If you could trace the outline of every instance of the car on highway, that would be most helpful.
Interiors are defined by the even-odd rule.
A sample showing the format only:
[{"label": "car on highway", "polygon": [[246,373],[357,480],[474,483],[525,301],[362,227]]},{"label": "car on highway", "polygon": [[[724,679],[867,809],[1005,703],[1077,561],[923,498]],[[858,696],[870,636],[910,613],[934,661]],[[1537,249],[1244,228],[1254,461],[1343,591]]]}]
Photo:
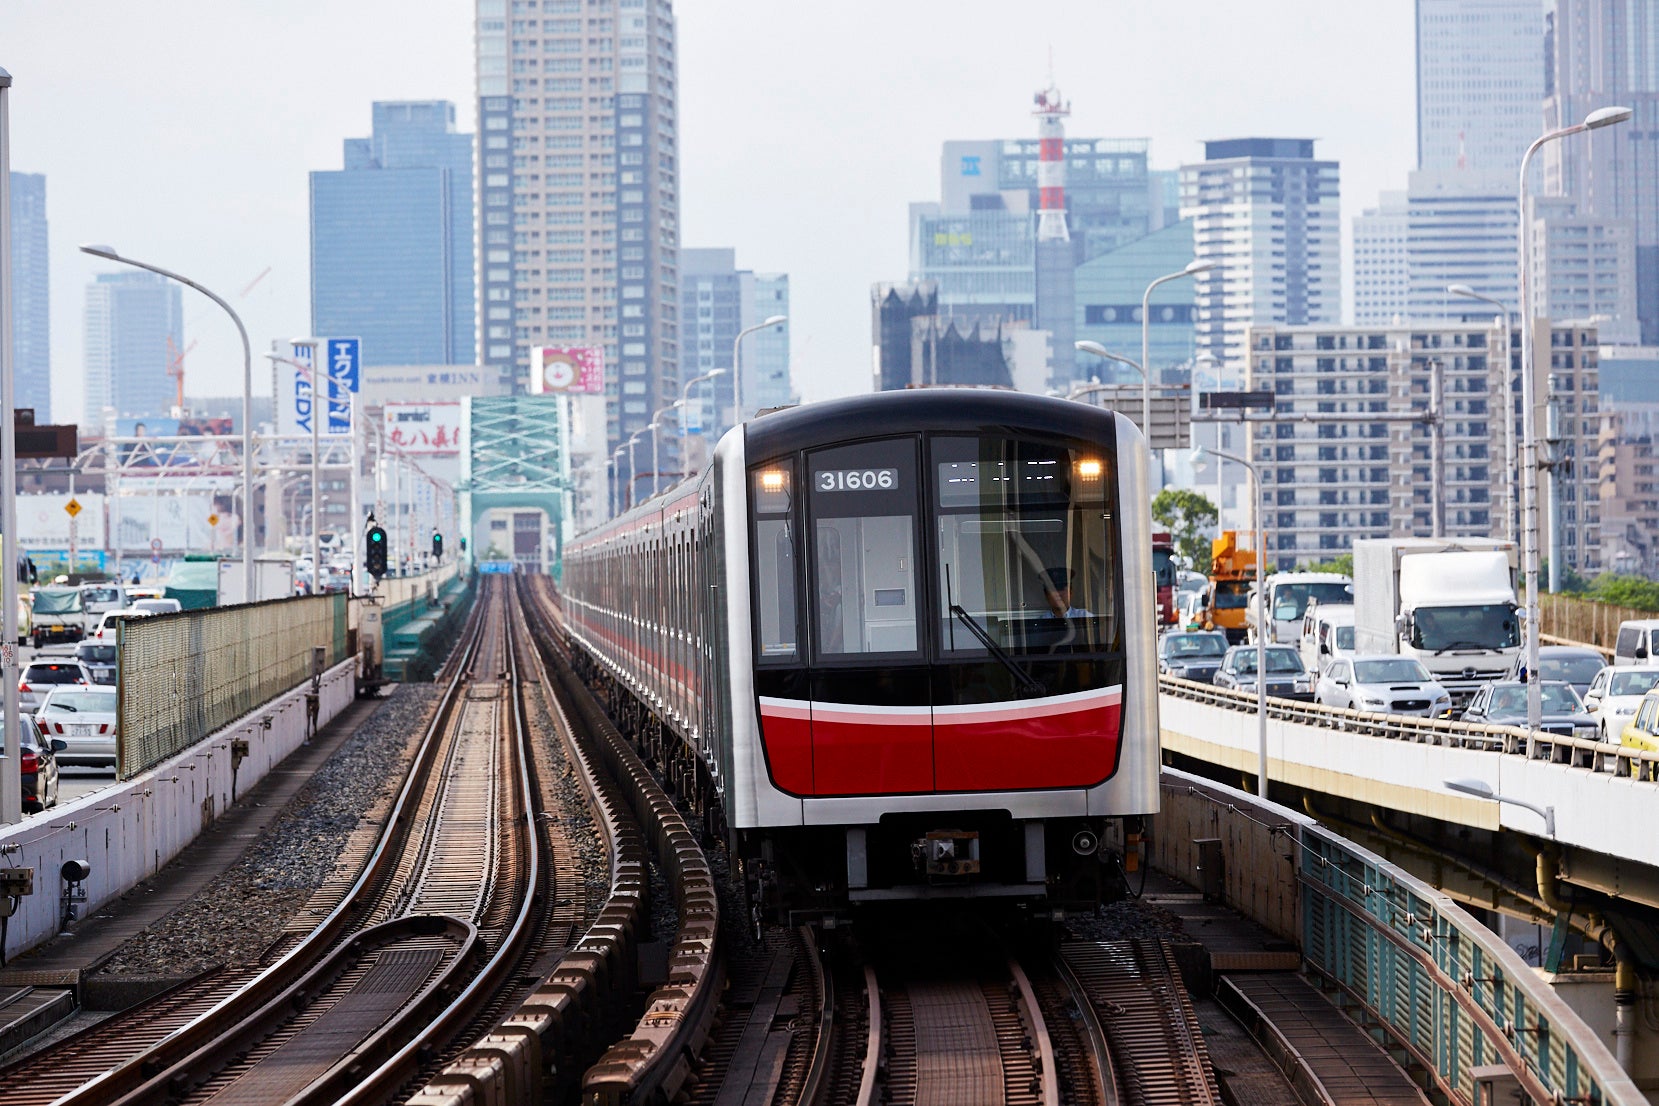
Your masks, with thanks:
[{"label": "car on highway", "polygon": [[58,686],[49,691],[33,717],[46,739],[63,739],[67,746],[58,753],[59,762],[66,765],[115,766],[117,758],[117,691],[107,688]]},{"label": "car on highway", "polygon": [[[1265,646],[1266,695],[1309,702],[1313,700],[1313,675],[1307,671],[1297,650],[1285,645]],[[1257,688],[1257,645],[1242,644],[1229,647],[1212,681],[1217,687],[1253,693]]]},{"label": "car on highway", "polygon": [[[20,740],[21,808],[25,814],[36,813],[56,805],[59,799],[60,777],[57,755],[64,747],[64,743],[43,738],[33,719],[22,714]],[[4,762],[4,741],[0,738],[0,763]]]},{"label": "car on highway", "polygon": [[[1539,647],[1539,671],[1542,679],[1549,681],[1555,680],[1570,683],[1581,698],[1586,695],[1593,679],[1609,663],[1606,655],[1597,649],[1584,646],[1545,645]],[[1525,662],[1524,650],[1511,663],[1503,679],[1514,681],[1521,680]]]},{"label": "car on highway", "polygon": [[132,605],[132,610],[144,612],[150,614],[164,614],[177,613],[183,609],[180,601],[175,598],[148,598],[135,601]]},{"label": "car on highway", "polygon": [[117,646],[112,638],[106,641],[94,640],[84,640],[76,645],[74,656],[89,672],[94,683],[100,685],[113,685],[117,683]]},{"label": "car on highway", "polygon": [[83,688],[91,686],[94,682],[88,669],[71,657],[36,658],[25,665],[21,674],[18,689],[20,710],[32,713],[37,710],[51,690],[59,686],[78,685]]},{"label": "car on highway", "polygon": [[1158,648],[1158,672],[1180,678],[1207,683],[1211,682],[1228,647],[1225,635],[1217,632],[1168,632],[1160,638]]},{"label": "car on highway", "polygon": [[125,588],[129,605],[141,599],[159,599],[164,597],[165,593],[163,588],[146,586],[129,586]]},{"label": "car on highway", "polygon": [[[1539,681],[1541,697],[1540,729],[1553,734],[1594,740],[1597,735],[1597,721],[1585,708],[1576,691],[1565,681]],[[1525,728],[1527,724],[1527,692],[1529,684],[1516,681],[1496,681],[1480,687],[1461,717],[1465,721]]]},{"label": "car on highway", "polygon": [[1338,657],[1328,663],[1316,682],[1314,700],[1322,705],[1378,713],[1437,718],[1451,709],[1451,702],[1448,690],[1436,681],[1416,658],[1393,655],[1370,654]]},{"label": "car on highway", "polygon": [[1584,697],[1585,706],[1597,720],[1599,738],[1604,741],[1617,741],[1628,722],[1634,717],[1646,693],[1659,687],[1659,666],[1636,667],[1607,665],[1597,673]]},{"label": "car on highway", "polygon": [[106,612],[100,618],[96,627],[88,637],[93,640],[112,643],[116,640],[115,623],[125,619],[134,619],[152,616],[154,612],[137,608],[125,608]]}]

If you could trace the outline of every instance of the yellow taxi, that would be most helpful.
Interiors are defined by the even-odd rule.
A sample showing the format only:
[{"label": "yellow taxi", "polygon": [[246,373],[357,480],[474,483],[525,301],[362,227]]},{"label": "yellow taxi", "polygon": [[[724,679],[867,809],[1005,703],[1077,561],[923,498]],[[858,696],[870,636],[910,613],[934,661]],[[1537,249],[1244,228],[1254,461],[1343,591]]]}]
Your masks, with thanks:
[{"label": "yellow taxi", "polygon": [[1621,745],[1652,752],[1659,752],[1659,691],[1649,691],[1643,697],[1632,719],[1625,725],[1620,738]]}]

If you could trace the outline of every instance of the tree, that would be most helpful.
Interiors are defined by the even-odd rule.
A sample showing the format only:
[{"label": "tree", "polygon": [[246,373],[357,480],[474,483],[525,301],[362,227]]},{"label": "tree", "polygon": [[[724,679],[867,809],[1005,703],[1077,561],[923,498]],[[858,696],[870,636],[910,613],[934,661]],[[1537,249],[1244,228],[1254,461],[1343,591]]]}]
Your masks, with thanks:
[{"label": "tree", "polygon": [[1297,571],[1334,573],[1352,577],[1353,571],[1353,553],[1342,553],[1323,562],[1305,564]]},{"label": "tree", "polygon": [[1207,574],[1210,566],[1210,544],[1206,531],[1218,521],[1218,508],[1204,495],[1188,489],[1165,488],[1158,492],[1151,504],[1152,518],[1170,532],[1177,553],[1194,569]]},{"label": "tree", "polygon": [[1639,576],[1610,573],[1604,573],[1597,576],[1589,587],[1589,597],[1613,605],[1648,611],[1659,611],[1659,583]]}]

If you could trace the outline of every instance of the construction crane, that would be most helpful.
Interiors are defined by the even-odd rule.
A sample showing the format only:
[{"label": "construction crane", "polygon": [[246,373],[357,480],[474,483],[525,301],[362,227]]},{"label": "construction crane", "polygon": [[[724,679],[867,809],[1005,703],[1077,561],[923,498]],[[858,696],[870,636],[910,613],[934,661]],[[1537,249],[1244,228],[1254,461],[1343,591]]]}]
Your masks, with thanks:
[{"label": "construction crane", "polygon": [[[175,417],[184,417],[186,413],[184,402],[184,359],[197,345],[198,341],[193,339],[182,351],[178,350],[171,336],[167,337],[168,359],[166,374],[174,381],[176,399],[174,413]],[[243,299],[272,271],[272,267],[267,266],[239,291],[237,298]]]}]

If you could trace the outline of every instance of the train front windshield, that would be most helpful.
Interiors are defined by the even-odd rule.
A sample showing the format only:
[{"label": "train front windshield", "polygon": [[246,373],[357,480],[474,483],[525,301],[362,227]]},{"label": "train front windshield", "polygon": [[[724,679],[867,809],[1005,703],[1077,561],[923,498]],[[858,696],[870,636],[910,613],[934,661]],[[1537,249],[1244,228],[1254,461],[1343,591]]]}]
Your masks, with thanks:
[{"label": "train front windshield", "polygon": [[984,653],[995,647],[1007,653],[1117,651],[1120,601],[1115,588],[1117,536],[1112,529],[1106,494],[1112,473],[1097,452],[1000,438],[938,437],[933,442],[936,508],[940,642],[944,654]]}]

